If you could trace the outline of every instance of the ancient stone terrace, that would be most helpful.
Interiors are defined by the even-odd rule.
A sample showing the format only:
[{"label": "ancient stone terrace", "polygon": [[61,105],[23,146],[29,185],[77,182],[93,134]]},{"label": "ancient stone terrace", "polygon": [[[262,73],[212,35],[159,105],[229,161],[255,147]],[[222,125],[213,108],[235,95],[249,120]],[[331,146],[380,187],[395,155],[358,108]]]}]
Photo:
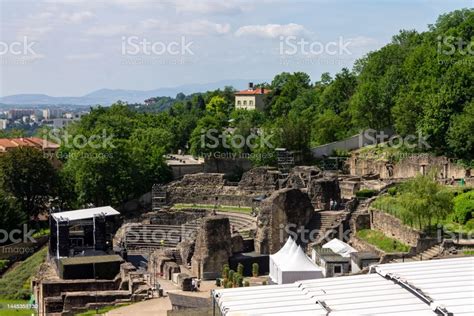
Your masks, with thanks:
[{"label": "ancient stone terrace", "polygon": [[181,225],[170,225],[148,224],[139,224],[128,227],[125,234],[125,246],[127,250],[151,249],[168,248],[175,248],[181,241],[189,238],[194,239],[199,225],[199,221],[195,221]]}]

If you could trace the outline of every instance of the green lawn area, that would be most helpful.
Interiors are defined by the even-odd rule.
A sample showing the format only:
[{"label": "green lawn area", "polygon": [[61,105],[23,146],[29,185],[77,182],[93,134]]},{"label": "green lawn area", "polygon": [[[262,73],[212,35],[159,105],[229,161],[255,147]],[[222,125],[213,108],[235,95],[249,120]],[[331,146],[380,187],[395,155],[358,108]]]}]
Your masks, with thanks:
[{"label": "green lawn area", "polygon": [[468,255],[470,256],[474,255],[474,250],[464,250],[462,251],[464,255]]},{"label": "green lawn area", "polygon": [[36,315],[36,310],[34,309],[30,309],[29,301],[21,300],[0,300],[0,316],[27,316]]},{"label": "green lawn area", "polygon": [[406,245],[395,239],[388,237],[379,231],[367,229],[364,229],[357,232],[356,236],[365,241],[388,253],[395,252],[408,252],[411,246]]},{"label": "green lawn area", "polygon": [[22,262],[12,270],[7,272],[0,280],[0,300],[7,299],[15,300],[22,299],[29,299],[31,294],[30,283],[31,279],[36,273],[40,265],[45,259],[47,251],[47,247],[43,248]]},{"label": "green lawn area", "polygon": [[92,310],[82,313],[76,315],[78,316],[86,316],[101,315],[106,313],[114,309],[130,305],[130,304],[125,303],[115,306],[111,306],[100,308],[96,313],[96,310]]},{"label": "green lawn area", "polygon": [[218,211],[225,212],[236,212],[240,213],[249,214],[251,213],[252,209],[251,207],[236,206],[218,205],[217,210],[214,205],[210,204],[194,204],[176,203],[178,204],[174,204],[172,208],[176,209],[197,208],[208,209],[212,210],[215,209]]}]

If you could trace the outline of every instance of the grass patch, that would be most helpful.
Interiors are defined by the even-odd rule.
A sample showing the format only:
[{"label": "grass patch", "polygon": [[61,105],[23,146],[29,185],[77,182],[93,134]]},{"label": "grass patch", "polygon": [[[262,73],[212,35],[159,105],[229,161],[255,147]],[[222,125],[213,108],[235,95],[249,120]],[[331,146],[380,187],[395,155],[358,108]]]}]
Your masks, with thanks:
[{"label": "grass patch", "polygon": [[0,316],[31,316],[32,314],[36,315],[36,309],[32,309],[29,301],[23,300],[0,300]]},{"label": "grass patch", "polygon": [[236,212],[240,213],[249,214],[253,211],[251,207],[235,206],[220,205],[216,206],[211,204],[194,204],[178,203],[172,206],[172,208],[176,209],[197,208],[213,210],[216,209],[217,211],[226,212]]},{"label": "grass patch", "polygon": [[112,310],[130,305],[129,303],[125,303],[123,304],[122,304],[114,306],[109,306],[98,309],[98,311],[94,310],[90,310],[83,313],[77,314],[77,316],[87,316],[98,315],[102,315]]},{"label": "grass patch", "polygon": [[0,299],[29,299],[31,294],[30,282],[32,277],[35,275],[40,265],[45,259],[47,251],[47,247],[43,248],[22,262],[12,270],[7,272],[0,280]]},{"label": "grass patch", "polygon": [[464,250],[461,252],[465,255],[474,255],[474,250]]},{"label": "grass patch", "polygon": [[388,253],[395,252],[407,252],[410,250],[410,246],[406,245],[395,239],[388,237],[379,231],[367,229],[364,229],[357,232],[356,236],[367,242]]}]

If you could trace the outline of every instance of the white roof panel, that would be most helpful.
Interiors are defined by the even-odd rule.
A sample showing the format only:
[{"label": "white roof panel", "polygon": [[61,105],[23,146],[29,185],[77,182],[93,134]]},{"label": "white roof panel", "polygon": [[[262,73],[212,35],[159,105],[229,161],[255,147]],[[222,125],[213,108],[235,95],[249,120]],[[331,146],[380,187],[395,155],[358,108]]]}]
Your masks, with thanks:
[{"label": "white roof panel", "polygon": [[409,285],[419,289],[425,295],[429,297],[432,301],[430,305],[434,311],[437,308],[443,308],[449,312],[456,314],[460,314],[465,313],[474,315],[474,257],[461,257],[463,258],[445,259],[404,263],[384,264],[372,266],[377,274],[405,282]]},{"label": "white roof panel", "polygon": [[98,215],[110,216],[117,215],[121,214],[116,210],[110,206],[101,207],[85,209],[70,211],[54,213],[50,215],[57,221],[72,221],[77,220],[90,219]]}]

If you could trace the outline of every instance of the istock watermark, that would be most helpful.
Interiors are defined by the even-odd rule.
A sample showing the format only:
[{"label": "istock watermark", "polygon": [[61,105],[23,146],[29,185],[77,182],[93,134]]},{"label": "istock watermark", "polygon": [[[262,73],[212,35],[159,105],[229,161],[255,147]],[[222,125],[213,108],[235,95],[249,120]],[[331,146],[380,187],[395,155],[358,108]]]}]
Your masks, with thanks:
[{"label": "istock watermark", "polygon": [[122,37],[122,55],[128,55],[132,56],[141,55],[187,55],[194,55],[192,48],[193,42],[187,40],[185,36],[181,36],[180,41],[156,41],[150,40],[146,38],[141,38],[137,36],[130,36],[128,37]]},{"label": "istock watermark", "polygon": [[128,65],[179,65],[191,62],[189,58],[195,55],[193,48],[194,42],[189,40],[184,35],[175,40],[163,41],[165,40],[155,40],[143,37],[135,36],[123,36],[121,43],[121,53],[124,58],[121,64]]},{"label": "istock watermark", "polygon": [[109,134],[107,130],[104,128],[100,134],[95,134],[87,136],[81,134],[73,135],[69,134],[67,130],[52,129],[45,135],[44,139],[45,147],[50,141],[59,145],[72,147],[76,149],[81,149],[87,147],[96,149],[105,148],[116,148],[113,142],[114,136],[113,134]]},{"label": "istock watermark", "polygon": [[41,56],[35,49],[37,42],[29,40],[27,36],[23,36],[22,40],[16,41],[0,41],[0,64],[5,65],[18,65],[27,64],[37,59]]},{"label": "istock watermark", "polygon": [[200,144],[201,148],[215,149],[219,148],[232,149],[241,149],[246,147],[250,149],[260,148],[264,147],[269,148],[274,148],[274,145],[270,141],[274,134],[267,134],[263,131],[256,133],[251,133],[246,136],[240,134],[227,132],[225,131],[220,131],[216,129],[201,129],[200,138]]},{"label": "istock watermark", "polygon": [[285,37],[281,36],[280,39],[279,49],[280,55],[295,55],[299,54],[308,55],[320,55],[324,54],[329,55],[352,55],[352,52],[348,49],[352,42],[350,40],[346,40],[345,41],[343,37],[339,37],[337,41],[330,41],[326,42],[316,41],[310,41],[304,38],[299,38],[295,36],[289,36]]},{"label": "istock watermark", "polygon": [[438,40],[437,47],[438,54],[451,55],[458,53],[461,55],[474,55],[474,42],[472,41],[466,40],[460,37],[450,36],[438,36],[437,39]]},{"label": "istock watermark", "polygon": [[0,56],[9,55],[19,56],[20,55],[37,55],[36,51],[32,48],[38,43],[34,41],[29,41],[27,37],[25,36],[24,36],[22,41],[14,41],[10,42],[0,41]]},{"label": "istock watermark", "polygon": [[427,150],[431,148],[431,146],[428,142],[429,136],[424,135],[420,132],[416,135],[410,134],[403,137],[399,135],[387,133],[384,131],[379,131],[372,129],[368,129],[361,133],[358,137],[359,147],[363,147],[369,145],[384,143],[393,148],[399,148],[403,147],[411,149],[417,148],[421,150]]},{"label": "istock watermark", "polygon": [[7,242],[12,243],[22,243],[20,242],[29,243],[36,243],[36,241],[33,237],[36,231],[33,229],[28,229],[28,228],[27,224],[23,224],[23,229],[14,229],[10,231],[8,231],[4,229],[0,229],[0,244],[7,243]]}]

